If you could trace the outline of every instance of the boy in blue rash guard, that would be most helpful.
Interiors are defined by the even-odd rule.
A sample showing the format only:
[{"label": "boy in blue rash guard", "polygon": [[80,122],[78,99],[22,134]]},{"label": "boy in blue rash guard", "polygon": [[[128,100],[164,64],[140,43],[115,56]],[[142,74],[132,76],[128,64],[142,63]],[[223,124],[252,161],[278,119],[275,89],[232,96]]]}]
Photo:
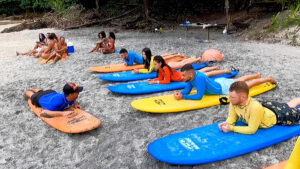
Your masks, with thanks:
[{"label": "boy in blue rash guard", "polygon": [[[245,81],[249,88],[250,88],[263,83],[268,82],[276,84],[276,82],[271,75],[265,78],[261,78],[261,77],[260,73],[250,75],[246,75],[241,77],[237,79],[219,78],[218,78],[214,80],[211,79],[206,75],[193,69],[192,65],[188,64],[187,64],[182,67],[181,71],[182,75],[182,78],[186,83],[187,81],[185,89],[180,92],[176,91],[174,93],[174,98],[177,100],[185,99],[194,100],[201,100],[204,94],[211,95],[222,95],[220,94],[228,95],[229,93],[229,88],[232,83],[239,81]],[[195,87],[197,91],[197,93],[192,95],[188,95],[193,87]]]},{"label": "boy in blue rash guard", "polygon": [[133,51],[129,51],[129,53],[126,49],[122,48],[119,53],[121,58],[125,61],[125,66],[133,66],[134,63],[141,64],[143,64],[143,58],[142,56],[137,54],[137,53]]},{"label": "boy in blue rash guard", "polygon": [[67,83],[64,87],[62,93],[57,93],[56,91],[52,90],[44,90],[36,88],[36,89],[25,90],[25,95],[27,99],[31,99],[32,104],[38,107],[42,107],[43,109],[41,116],[49,118],[51,117],[62,116],[67,115],[73,113],[73,111],[62,111],[65,109],[69,107],[74,108],[79,108],[81,107],[77,105],[76,100],[79,94],[83,89],[83,87],[79,87],[77,86],[73,83]]}]

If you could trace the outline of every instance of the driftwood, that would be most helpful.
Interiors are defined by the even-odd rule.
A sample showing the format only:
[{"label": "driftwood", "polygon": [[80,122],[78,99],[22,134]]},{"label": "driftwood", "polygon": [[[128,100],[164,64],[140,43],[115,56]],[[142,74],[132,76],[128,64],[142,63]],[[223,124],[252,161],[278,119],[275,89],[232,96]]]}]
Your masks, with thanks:
[{"label": "driftwood", "polygon": [[38,21],[36,22],[22,23],[18,25],[8,28],[4,29],[1,33],[8,33],[12,32],[21,31],[25,29],[30,29],[28,30],[37,29],[46,28],[47,26],[48,25],[44,22],[42,21]]},{"label": "driftwood", "polygon": [[139,8],[135,8],[122,14],[121,15],[109,18],[103,20],[95,21],[83,24],[75,26],[68,27],[63,30],[76,29],[82,27],[92,26],[93,25],[98,24],[102,24],[112,21],[112,20],[120,18],[125,16],[131,13],[137,9]]}]

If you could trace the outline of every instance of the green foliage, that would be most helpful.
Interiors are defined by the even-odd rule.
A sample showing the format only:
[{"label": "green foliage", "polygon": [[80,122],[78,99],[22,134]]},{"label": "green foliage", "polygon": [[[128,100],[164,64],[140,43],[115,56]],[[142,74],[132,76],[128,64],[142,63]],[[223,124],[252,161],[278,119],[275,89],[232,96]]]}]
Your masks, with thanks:
[{"label": "green foliage", "polygon": [[274,17],[273,15],[272,21],[272,25],[268,28],[268,32],[272,32],[276,30],[281,30],[285,28],[287,28],[291,26],[298,25],[300,25],[300,17],[297,17],[297,16],[294,18],[289,16],[285,16],[281,18],[280,19],[280,15],[278,15],[275,23],[275,20],[273,23],[273,19]]},{"label": "green foliage", "polygon": [[278,23],[278,18],[280,14],[280,12],[279,12],[275,15],[273,15],[271,19],[272,25],[274,25]]},{"label": "green foliage", "polygon": [[57,11],[62,13],[66,11],[67,8],[78,3],[78,0],[0,0],[0,14],[7,14],[9,15],[16,14],[29,11],[29,12],[42,11],[54,9]]},{"label": "green foliage", "polygon": [[68,7],[69,8],[71,6],[76,4],[77,2],[77,0],[49,0],[49,3],[53,9],[54,8],[57,11],[61,13],[64,13]]},{"label": "green foliage", "polygon": [[300,7],[300,4],[298,0],[298,3],[289,5],[289,9],[291,13],[291,16],[290,17],[294,19],[297,17],[298,16],[296,16],[298,11]]}]

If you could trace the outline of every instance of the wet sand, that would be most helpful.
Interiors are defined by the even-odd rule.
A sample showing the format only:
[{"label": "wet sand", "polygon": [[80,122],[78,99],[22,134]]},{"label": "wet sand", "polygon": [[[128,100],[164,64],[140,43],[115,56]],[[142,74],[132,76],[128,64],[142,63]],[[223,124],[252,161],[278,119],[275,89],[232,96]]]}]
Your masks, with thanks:
[{"label": "wet sand", "polygon": [[[94,27],[68,31],[50,29],[32,30],[26,30],[19,32],[0,34],[0,89],[0,106],[2,110],[0,114],[0,168],[95,168],[118,168],[139,169],[143,168],[156,169],[180,168],[187,169],[232,169],[236,168],[249,169],[258,169],[287,159],[292,151],[296,138],[275,145],[258,151],[234,158],[213,163],[193,166],[174,166],[153,159],[147,152],[147,146],[151,141],[170,134],[210,124],[221,120],[225,120],[228,112],[228,106],[216,106],[204,109],[178,113],[160,114],[153,114],[137,111],[130,107],[130,102],[137,99],[168,94],[173,92],[167,92],[144,95],[131,96],[114,94],[108,91],[107,86],[115,83],[102,81],[97,78],[97,73],[90,72],[88,68],[92,66],[121,63],[120,57],[116,54],[105,55],[97,53],[88,54],[97,38],[97,34],[102,30],[109,32],[109,28]],[[259,99],[269,99],[286,102],[292,98],[300,96],[299,80],[300,52],[299,48],[282,45],[267,44],[256,42],[242,42],[229,36],[216,32],[211,31],[211,37],[215,41],[211,43],[199,43],[199,39],[206,39],[206,31],[191,30],[187,33],[181,29],[174,31],[165,31],[161,34],[157,33],[140,33],[132,31],[117,32],[116,46],[119,50],[122,47],[139,52],[145,47],[150,47],[154,55],[172,52],[176,52],[190,56],[199,56],[206,50],[212,48],[220,50],[224,56],[224,61],[212,65],[218,65],[222,68],[229,68],[233,66],[240,69],[239,77],[243,75],[261,72],[262,76],[272,75],[278,82],[278,87],[271,91],[255,97]],[[79,96],[78,100],[83,109],[101,119],[102,123],[98,129],[82,134],[66,134],[50,127],[32,113],[23,97],[24,89],[36,87],[47,89],[53,89],[60,92],[64,84],[69,81],[84,86],[84,90]],[[55,32],[65,37],[74,43],[75,51],[66,61],[61,61],[55,64],[38,64],[38,60],[28,56],[16,56],[16,50],[22,52],[33,48],[40,32]],[[1,25],[0,30],[11,25]]]}]

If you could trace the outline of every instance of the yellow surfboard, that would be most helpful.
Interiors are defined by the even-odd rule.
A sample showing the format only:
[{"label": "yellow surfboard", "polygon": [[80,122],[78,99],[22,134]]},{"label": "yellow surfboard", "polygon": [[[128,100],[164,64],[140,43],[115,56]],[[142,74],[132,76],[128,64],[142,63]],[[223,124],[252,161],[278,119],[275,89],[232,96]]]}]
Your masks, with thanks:
[{"label": "yellow surfboard", "polygon": [[298,137],[296,144],[288,160],[280,162],[280,163],[270,166],[266,168],[263,169],[300,169],[300,137]]},{"label": "yellow surfboard", "polygon": [[[39,59],[38,63],[41,64],[45,64],[46,63],[46,59],[40,58],[42,59]],[[64,61],[65,59],[66,61],[66,55],[65,52],[60,60]],[[52,59],[47,62],[49,63],[53,63],[54,61],[54,59]]]},{"label": "yellow surfboard", "polygon": [[300,137],[298,137],[296,144],[286,164],[284,169],[300,169]]},{"label": "yellow surfboard", "polygon": [[[175,100],[173,95],[164,95],[166,96],[161,96],[142,99],[136,100],[132,102],[131,101],[131,106],[136,109],[141,111],[155,113],[165,113],[178,112],[191,110],[204,108],[213,106],[218,105],[220,104],[219,99],[221,97],[227,97],[228,99],[228,95],[204,95],[202,99],[200,100]],[[250,96],[254,96],[263,93],[272,89],[276,87],[276,85],[274,84],[268,83],[264,83],[262,84],[251,88],[249,94]],[[193,94],[197,91],[192,91]]]}]

